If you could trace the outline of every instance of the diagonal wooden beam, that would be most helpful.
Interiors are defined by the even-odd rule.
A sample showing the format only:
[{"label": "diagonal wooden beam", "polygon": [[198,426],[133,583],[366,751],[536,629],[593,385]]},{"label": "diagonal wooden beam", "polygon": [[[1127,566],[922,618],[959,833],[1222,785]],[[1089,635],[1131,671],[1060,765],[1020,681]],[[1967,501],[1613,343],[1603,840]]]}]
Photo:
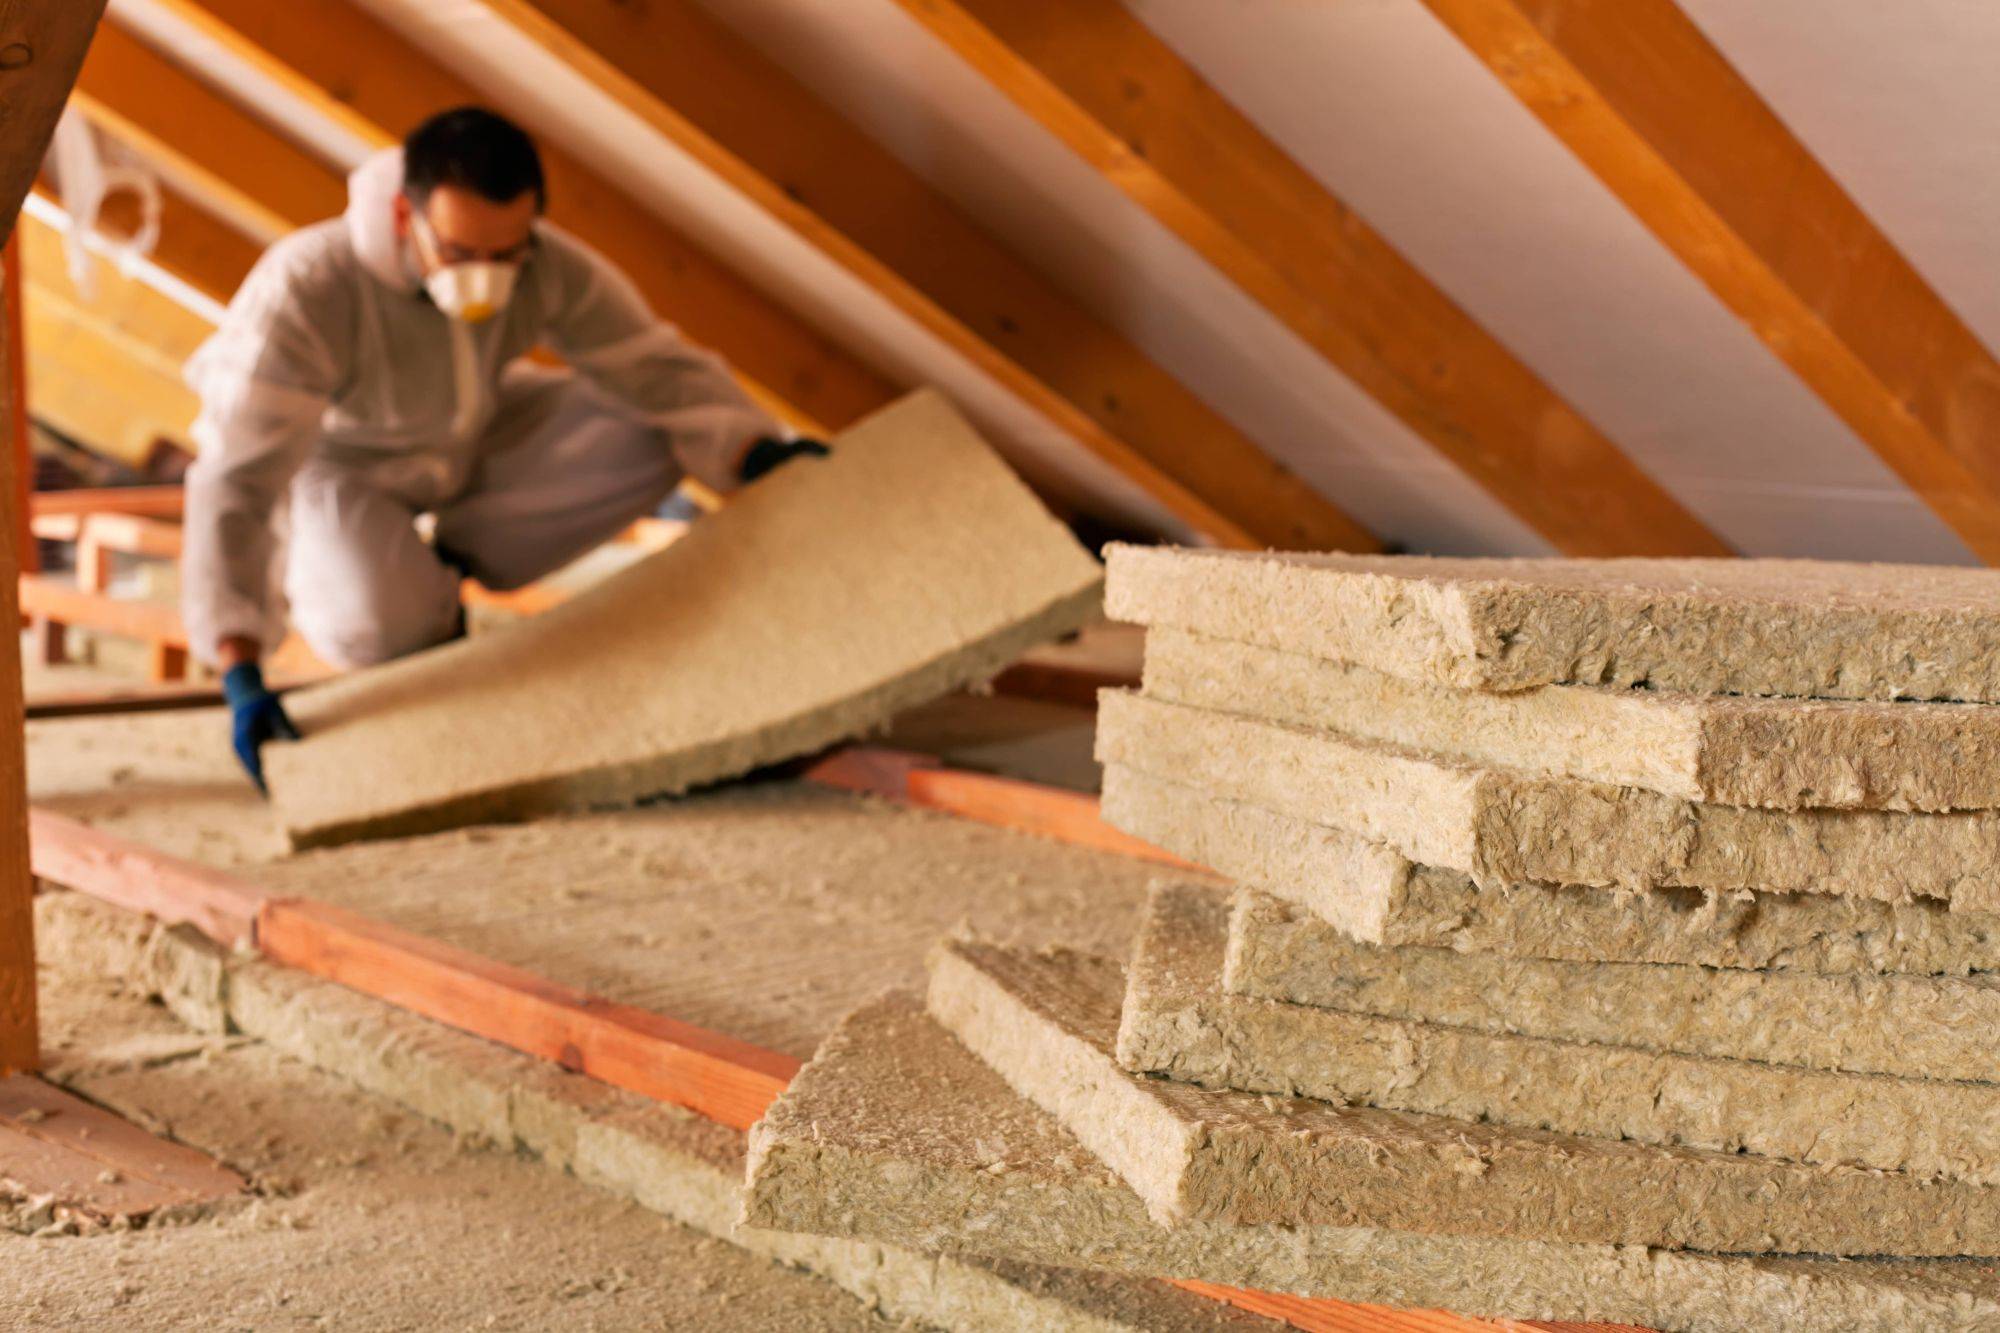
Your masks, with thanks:
[{"label": "diagonal wooden beam", "polygon": [[[655,308],[702,344],[723,354],[766,408],[805,428],[833,432],[894,399],[899,391],[889,380],[809,326],[559,147],[541,144],[550,187],[550,218],[603,251],[635,281]],[[426,116],[452,106],[486,101],[477,90],[373,18],[339,0],[290,0],[279,6],[260,0],[162,0],[160,5],[367,142],[383,146],[398,141]]]},{"label": "diagonal wooden beam", "polygon": [[214,330],[211,321],[136,278],[126,276],[108,259],[92,255],[92,286],[88,293],[77,287],[70,272],[64,238],[55,228],[33,217],[23,217],[19,230],[26,280],[31,291],[45,291],[51,298],[67,303],[150,362],[177,378],[184,362]]},{"label": "diagonal wooden beam", "polygon": [[192,393],[174,376],[115,337],[74,306],[47,299],[47,290],[29,287],[26,324],[32,392],[31,416],[102,455],[136,466],[143,462],[157,440],[166,439],[190,450],[189,433],[198,405]]},{"label": "diagonal wooden beam", "polygon": [[[17,507],[20,491],[15,440],[0,446],[0,794],[0,1075],[35,1069],[40,1059],[32,914],[33,881],[27,855],[24,730],[16,580],[23,563]],[[0,7],[0,244],[8,240],[104,7],[104,0],[66,0],[62,3],[17,3]],[[10,318],[0,326],[0,419],[18,419],[20,330]]]},{"label": "diagonal wooden beam", "polygon": [[[167,183],[161,183],[160,234],[147,259],[157,267],[215,301],[226,305],[261,253],[259,243]],[[128,241],[140,233],[143,223],[140,205],[130,193],[121,191],[105,199],[95,227],[100,236],[115,242]],[[37,181],[34,194],[61,207],[60,194],[46,182]]]},{"label": "diagonal wooden beam", "polygon": [[[261,253],[256,242],[172,187],[162,185],[160,228],[157,244],[147,258],[164,271],[219,303],[227,304]],[[99,219],[99,230],[111,239],[128,239],[137,233],[141,225],[135,201],[122,193],[109,199]]]},{"label": "diagonal wooden beam", "polygon": [[58,235],[43,223],[24,217],[18,231],[23,257],[31,415],[104,455],[135,464],[143,462],[157,439],[171,439],[185,448],[199,401],[181,379],[181,364],[211,329],[206,321],[137,281],[120,276],[109,264],[98,264],[96,299],[86,298],[71,282]]},{"label": "diagonal wooden beam", "polygon": [[1117,331],[1078,305],[947,198],[692,0],[658,0],[639,6],[612,0],[484,0],[486,6],[744,193],[1199,531],[1230,544],[1349,550],[1379,549],[1375,539],[1195,396]]},{"label": "diagonal wooden beam", "polygon": [[1559,550],[1572,555],[1722,555],[1728,547],[1390,245],[1249,121],[1116,0],[896,0],[897,4],[1336,367]]},{"label": "diagonal wooden beam", "polygon": [[78,77],[74,101],[92,121],[142,153],[172,182],[251,237],[268,243],[306,225],[339,215],[346,201],[340,174],[180,70],[111,21],[102,28]]},{"label": "diagonal wooden beam", "polygon": [[2000,364],[1673,0],[1424,0],[1428,6],[1649,228],[1988,563],[2000,563]]}]

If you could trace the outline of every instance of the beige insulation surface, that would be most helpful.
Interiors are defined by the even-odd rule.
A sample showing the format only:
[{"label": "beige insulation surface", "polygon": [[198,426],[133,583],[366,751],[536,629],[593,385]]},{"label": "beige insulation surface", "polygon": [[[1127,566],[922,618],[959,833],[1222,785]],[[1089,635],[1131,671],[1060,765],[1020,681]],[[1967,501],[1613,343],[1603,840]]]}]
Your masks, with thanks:
[{"label": "beige insulation surface", "polygon": [[2000,812],[1771,811],[1690,802],[1645,790],[1466,764],[1426,753],[1107,690],[1100,702],[1098,755],[1101,762],[1122,764],[1387,844],[1414,862],[1463,870],[1484,886],[1530,881],[1644,888],[1663,886],[1821,892],[1899,901],[1924,896],[1949,901],[1956,910],[1991,911],[2000,907]]},{"label": "beige insulation surface", "polygon": [[[989,1259],[941,1259],[895,1246],[756,1231],[738,1226],[745,1136],[674,1107],[650,1101],[446,1028],[355,992],[250,958],[224,958],[207,942],[72,894],[54,893],[37,899],[37,924],[47,947],[70,967],[88,967],[138,993],[158,995],[174,1013],[210,1031],[226,1022],[253,1039],[446,1125],[465,1141],[528,1154],[603,1190],[776,1263],[823,1277],[865,1303],[849,1309],[866,1322],[871,1311],[891,1325],[966,1330],[1026,1328],[1078,1333],[1273,1333],[1280,1325],[1151,1281]],[[747,1304],[742,1327],[815,1328],[815,1324]],[[724,1320],[679,1319],[656,1302],[649,1327],[736,1327]],[[255,1100],[231,1109],[250,1134],[272,1109]],[[574,1307],[559,1323],[571,1327],[588,1314]],[[413,1248],[400,1237],[383,1241],[405,1255]],[[831,1288],[820,1288],[821,1304],[842,1300]],[[85,1091],[105,1095],[105,1081],[93,1078]],[[564,1187],[550,1180],[551,1199]]]},{"label": "beige insulation surface", "polygon": [[928,1012],[1021,1094],[1050,1114],[1146,1201],[1153,1216],[1168,1225],[1191,1219],[1247,1224],[1378,1226],[1401,1230],[1728,1251],[1874,1255],[1986,1255],[2000,1248],[2000,1199],[1992,1189],[1876,1171],[1796,1165],[1751,1156],[1585,1138],[1319,1102],[1200,1088],[1122,1070],[1114,1055],[1125,976],[1118,964],[1067,950],[1028,951],[959,940],[933,956]]},{"label": "beige insulation surface", "polygon": [[1106,611],[1115,619],[1354,662],[1388,673],[1457,686],[1509,690],[1556,683],[1651,686],[1692,692],[1892,700],[1906,698],[2000,702],[2000,575],[1980,569],[1780,560],[1502,559],[1245,553],[1110,546]]},{"label": "beige insulation surface", "polygon": [[1982,704],[1803,700],[1701,695],[1645,689],[1556,685],[1503,693],[1450,687],[1382,673],[1365,667],[1162,628],[1148,634],[1144,691],[1154,698],[1445,754],[1471,763],[1552,773],[1616,785],[1635,786],[1690,800],[1781,809],[1850,808],[1932,811],[2000,807],[2000,707]]},{"label": "beige insulation surface", "polygon": [[1237,896],[1230,922],[1224,989],[1235,994],[1469,1029],[1822,1069],[1940,1079],[2000,1081],[2000,978],[1842,974],[1526,959],[1432,948],[1359,945],[1314,916],[1275,898],[1246,889]]},{"label": "beige insulation surface", "polygon": [[1259,1227],[1203,1222],[1160,1228],[1139,1198],[1050,1116],[1017,1094],[923,1011],[915,997],[897,995],[871,1005],[844,1022],[751,1134],[748,1220],[757,1227],[872,1239],[914,1248],[1201,1279],[1228,1285],[1384,1304],[1526,1318],[1612,1321],[1704,1333],[1758,1329],[1853,1333],[1990,1328],[2000,1323],[2000,1279],[1984,1261],[1857,1261],[1716,1256],[1700,1252],[1435,1235],[1357,1227]]},{"label": "beige insulation surface", "polygon": [[277,815],[294,843],[303,846],[623,803],[719,780],[865,732],[902,709],[992,674],[1027,648],[1092,620],[1098,608],[1099,566],[940,396],[924,391],[882,410],[840,435],[831,458],[792,465],[753,486],[671,546],[543,615],[297,694],[289,704],[306,740],[269,748],[266,763]]},{"label": "beige insulation surface", "polygon": [[1118,1044],[1120,1062],[1134,1071],[1168,1075],[1211,1087],[1295,1095],[1588,1136],[1693,1147],[1826,1165],[1852,1165],[1987,1185],[2000,1184],[2000,1084],[1932,1081],[1839,1073],[1480,1032],[1230,995],[1221,988],[1229,909],[1225,897],[1204,886],[1166,884],[1155,892],[1132,964]]},{"label": "beige insulation surface", "polygon": [[961,923],[1023,945],[1068,941],[1102,953],[1124,953],[1157,866],[802,784],[770,783],[735,787],[637,810],[448,832],[395,842],[320,849],[259,870],[259,881],[273,891],[330,901],[555,980],[801,1057],[807,1056],[840,1016],[887,984],[920,985],[926,951]]},{"label": "beige insulation surface", "polygon": [[1114,764],[1106,767],[1102,812],[1111,824],[1301,908],[1361,942],[1497,953],[1506,957],[1637,962],[1832,973],[1869,972],[1954,975],[2000,969],[2000,914],[1950,911],[1934,898],[1900,903],[1832,895],[1662,889],[1638,891],[1530,884],[1483,890],[1460,872],[1413,864],[1382,844]]}]

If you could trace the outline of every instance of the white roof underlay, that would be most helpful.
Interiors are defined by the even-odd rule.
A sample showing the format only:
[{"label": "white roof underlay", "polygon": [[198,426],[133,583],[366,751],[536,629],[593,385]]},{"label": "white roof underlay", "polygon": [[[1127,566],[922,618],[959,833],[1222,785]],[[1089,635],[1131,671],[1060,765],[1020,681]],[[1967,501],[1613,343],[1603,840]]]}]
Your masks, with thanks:
[{"label": "white roof underlay", "polygon": [[[1966,548],[1415,0],[1126,0],[1160,36],[1695,513],[1746,554],[1969,562]],[[1244,432],[1389,541],[1439,553],[1543,554],[1547,545],[886,0],[700,0],[1167,368]],[[2000,39],[2000,8],[1957,0],[1681,1],[1892,238],[1991,345],[2000,345],[1999,239],[1990,223],[2000,183],[2000,104],[1982,56]],[[627,112],[469,0],[360,0],[531,126],[611,177],[764,289],[898,383],[939,382],[1028,468],[1056,468],[1110,511],[1179,535],[1157,508],[1029,408]],[[353,155],[284,93],[170,31],[148,0],[113,0],[113,11],[266,110],[302,140],[343,161]]]}]

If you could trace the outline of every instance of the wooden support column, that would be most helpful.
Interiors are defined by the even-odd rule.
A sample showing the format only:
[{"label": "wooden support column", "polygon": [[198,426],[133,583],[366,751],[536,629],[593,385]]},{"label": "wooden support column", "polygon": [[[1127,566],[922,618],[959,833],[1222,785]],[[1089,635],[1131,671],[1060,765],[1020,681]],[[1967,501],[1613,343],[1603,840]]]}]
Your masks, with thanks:
[{"label": "wooden support column", "polygon": [[[32,908],[33,881],[28,860],[25,782],[25,740],[17,591],[23,530],[16,522],[20,491],[12,448],[0,449],[0,625],[6,632],[0,634],[0,1074],[35,1069],[39,1052]],[[35,177],[47,145],[103,9],[105,0],[13,0],[0,4],[0,186],[0,241],[11,237],[19,208]],[[0,320],[0,335],[9,342],[0,363],[0,421],[12,420],[20,385],[11,370],[20,354],[5,320]],[[19,283],[10,273],[5,284],[11,297]]]},{"label": "wooden support column", "polygon": [[0,256],[0,316],[6,324],[6,416],[0,427],[4,429],[15,459],[17,551],[21,573],[39,572],[38,548],[32,533],[30,495],[33,488],[34,473],[28,413],[24,330],[23,269],[19,231],[9,237]]},{"label": "wooden support column", "polygon": [[[27,863],[24,708],[17,583],[23,563],[17,553],[33,548],[25,523],[22,461],[11,439],[0,453],[0,630],[0,727],[0,1076],[37,1067],[38,1035],[32,913],[33,882]],[[6,345],[0,359],[0,420],[13,420],[21,384],[12,372],[18,356],[20,326],[13,319],[0,320],[0,337]],[[6,287],[6,309],[18,310],[19,266],[9,262],[0,276]],[[11,237],[5,251],[10,260],[16,253]],[[37,644],[47,652],[46,639],[38,635]]]}]

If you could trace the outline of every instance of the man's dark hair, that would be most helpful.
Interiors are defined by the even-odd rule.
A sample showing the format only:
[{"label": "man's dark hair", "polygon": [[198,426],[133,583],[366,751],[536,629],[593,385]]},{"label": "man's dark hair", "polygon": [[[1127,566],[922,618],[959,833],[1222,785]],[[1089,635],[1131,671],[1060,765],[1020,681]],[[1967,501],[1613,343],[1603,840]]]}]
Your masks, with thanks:
[{"label": "man's dark hair", "polygon": [[546,206],[546,188],[539,154],[531,138],[511,121],[479,106],[465,106],[436,114],[414,129],[404,142],[404,193],[421,208],[440,184],[464,188],[491,202],[507,203],[532,190],[538,210]]}]

